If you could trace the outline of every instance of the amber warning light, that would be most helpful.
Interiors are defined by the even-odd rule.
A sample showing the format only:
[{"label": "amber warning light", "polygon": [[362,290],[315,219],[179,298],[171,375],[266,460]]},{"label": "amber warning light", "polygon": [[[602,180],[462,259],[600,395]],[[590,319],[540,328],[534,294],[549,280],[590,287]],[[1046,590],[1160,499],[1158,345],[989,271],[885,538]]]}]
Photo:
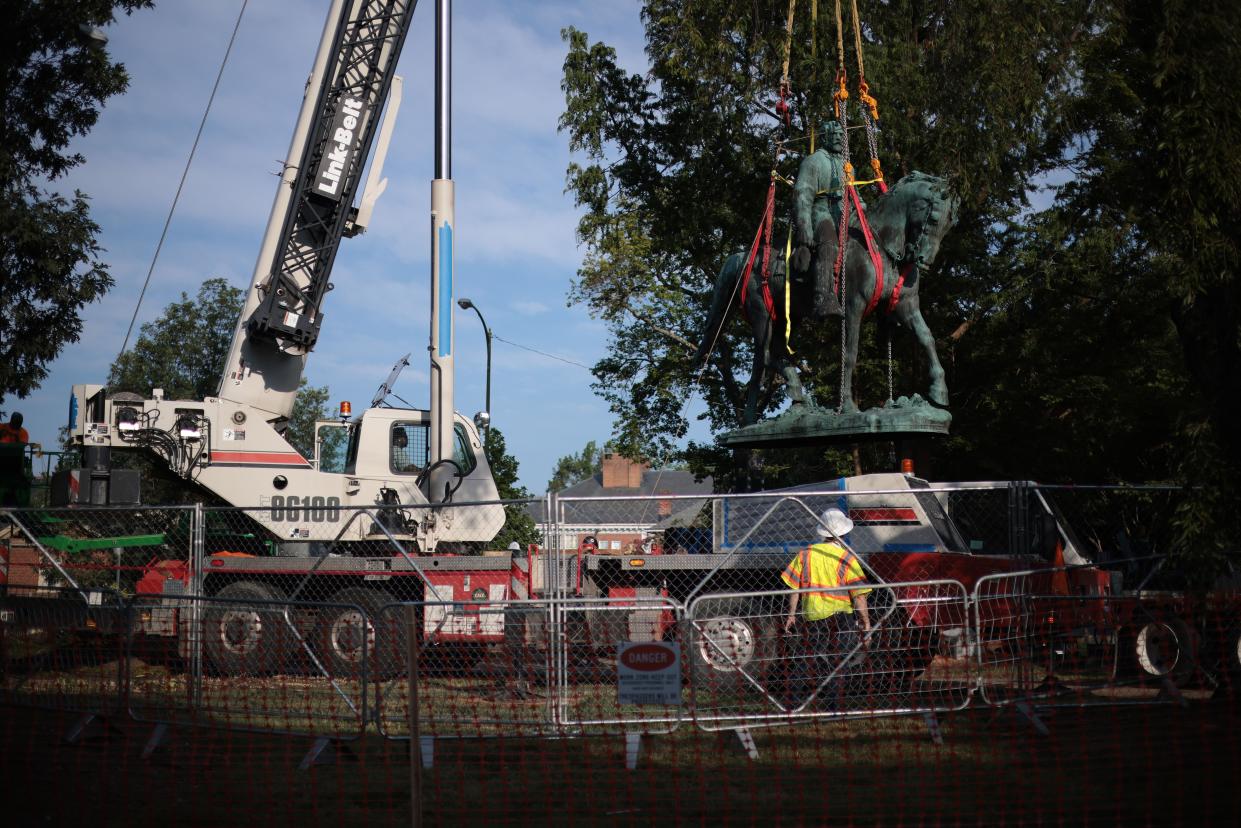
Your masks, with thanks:
[{"label": "amber warning light", "polygon": [[341,420],[345,420],[351,417],[352,412],[351,401],[341,401],[339,407],[339,417]]}]

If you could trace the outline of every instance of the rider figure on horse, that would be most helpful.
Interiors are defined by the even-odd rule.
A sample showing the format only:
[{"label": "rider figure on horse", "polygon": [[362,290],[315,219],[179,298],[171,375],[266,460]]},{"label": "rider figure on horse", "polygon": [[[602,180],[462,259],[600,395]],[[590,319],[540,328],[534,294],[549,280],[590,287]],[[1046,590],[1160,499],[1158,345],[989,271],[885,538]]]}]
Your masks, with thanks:
[{"label": "rider figure on horse", "polygon": [[844,165],[845,134],[841,126],[836,120],[825,120],[821,126],[822,139],[819,148],[801,161],[794,187],[794,208],[793,213],[795,249],[791,267],[795,273],[811,273],[814,286],[812,316],[817,319],[842,316],[843,312],[834,290],[834,267],[838,250],[838,227],[841,219],[845,180]]}]

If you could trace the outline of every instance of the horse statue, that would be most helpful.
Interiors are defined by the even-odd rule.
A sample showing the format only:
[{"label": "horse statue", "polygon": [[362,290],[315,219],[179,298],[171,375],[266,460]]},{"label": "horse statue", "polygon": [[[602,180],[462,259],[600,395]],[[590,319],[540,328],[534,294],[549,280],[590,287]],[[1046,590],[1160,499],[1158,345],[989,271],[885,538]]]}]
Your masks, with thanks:
[{"label": "horse statue", "polygon": [[[873,240],[871,247],[855,212],[851,216],[842,275],[844,294],[841,298],[846,327],[841,394],[841,413],[857,412],[852,396],[852,379],[856,364],[861,321],[873,310],[880,309],[911,330],[926,352],[930,372],[929,400],[939,406],[947,406],[947,387],[932,335],[921,313],[918,294],[921,273],[934,259],[947,232],[956,223],[959,200],[950,193],[944,179],[914,171],[901,179],[867,209],[866,215]],[[784,375],[793,404],[810,403],[794,365],[787,358],[784,262],[776,261],[765,288],[756,272],[742,291],[740,283],[746,260],[745,253],[729,255],[716,279],[704,334],[695,356],[695,364],[704,364],[721,331],[731,305],[738,297],[752,327],[754,356],[743,419],[745,425],[756,423],[761,390],[778,370]],[[812,319],[813,292],[833,287],[815,285],[813,272],[792,272],[789,307],[794,326]]]}]

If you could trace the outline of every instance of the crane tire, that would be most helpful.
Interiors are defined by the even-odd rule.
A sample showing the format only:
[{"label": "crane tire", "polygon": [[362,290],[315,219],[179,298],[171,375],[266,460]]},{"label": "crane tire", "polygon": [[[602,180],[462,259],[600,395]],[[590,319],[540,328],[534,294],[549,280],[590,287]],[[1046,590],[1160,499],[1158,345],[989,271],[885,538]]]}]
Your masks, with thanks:
[{"label": "crane tire", "polygon": [[384,612],[384,607],[396,603],[391,594],[383,590],[352,586],[336,593],[328,600],[332,606],[321,609],[316,640],[319,654],[333,676],[362,679],[364,675],[382,680],[404,673],[407,660],[408,631],[403,614],[392,611]]},{"label": "crane tire", "polygon": [[1172,618],[1149,621],[1138,626],[1131,641],[1132,655],[1139,674],[1142,678],[1159,680],[1168,679],[1178,686],[1184,685],[1197,669],[1197,652],[1196,637],[1188,624],[1180,618]]},{"label": "crane tire", "polygon": [[283,593],[275,586],[251,581],[238,581],[224,587],[215,596],[217,600],[206,604],[203,616],[204,646],[211,665],[218,674],[229,676],[264,676],[277,674],[287,670],[297,640],[284,618]]},{"label": "crane tire", "polygon": [[691,676],[699,692],[726,693],[749,690],[756,692],[766,683],[777,653],[778,621],[773,612],[750,599],[721,596],[706,596],[698,605],[695,618],[688,623],[688,658]]}]

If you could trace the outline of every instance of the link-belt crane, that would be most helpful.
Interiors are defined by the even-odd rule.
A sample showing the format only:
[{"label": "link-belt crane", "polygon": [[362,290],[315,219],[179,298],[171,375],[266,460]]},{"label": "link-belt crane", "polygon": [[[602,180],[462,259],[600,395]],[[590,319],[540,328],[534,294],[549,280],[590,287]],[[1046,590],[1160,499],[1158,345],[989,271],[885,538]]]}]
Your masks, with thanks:
[{"label": "link-belt crane", "polygon": [[[206,488],[232,505],[263,508],[252,515],[279,537],[296,539],[305,521],[334,521],[350,506],[395,505],[424,508],[401,511],[388,532],[417,540],[423,552],[433,551],[438,542],[490,541],[504,522],[502,506],[458,510],[452,519],[437,520],[433,506],[446,501],[495,501],[498,495],[476,427],[452,409],[452,273],[453,193],[449,149],[449,25],[447,11],[437,4],[436,159],[432,195],[431,411],[385,407],[382,395],[350,423],[345,473],[325,473],[303,457],[284,439],[307,358],[318,340],[334,260],[341,240],[364,231],[376,200],[388,183],[380,175],[400,98],[401,80],[394,72],[413,18],[416,0],[332,0],[249,288],[233,337],[217,396],[201,400],[166,400],[159,389],[139,389],[150,396],[94,385],[73,386],[70,439],[83,448],[83,468],[61,475],[60,502],[99,504],[137,503],[136,473],[110,469],[110,449],[144,449],[160,457],[174,472]],[[355,521],[342,539],[362,539],[375,530],[369,521]],[[375,160],[355,207],[363,171],[376,143]],[[388,111],[382,129],[377,128],[386,102]]]}]

